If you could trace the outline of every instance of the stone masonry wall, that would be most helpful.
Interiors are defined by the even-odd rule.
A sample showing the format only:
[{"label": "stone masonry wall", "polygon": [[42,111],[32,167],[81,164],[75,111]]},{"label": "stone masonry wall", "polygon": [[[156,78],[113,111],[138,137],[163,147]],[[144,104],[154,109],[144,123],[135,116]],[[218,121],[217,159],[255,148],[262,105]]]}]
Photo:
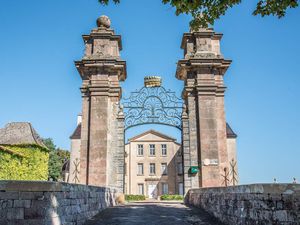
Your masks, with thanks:
[{"label": "stone masonry wall", "polygon": [[51,182],[19,181],[0,181],[0,225],[69,225],[78,225],[83,224],[89,218],[94,216],[105,208],[116,205],[115,199],[116,197],[116,191],[113,189],[91,186]]},{"label": "stone masonry wall", "polygon": [[203,209],[217,218],[226,224],[245,225],[259,224],[260,225],[300,225],[300,184],[255,184],[251,185],[245,185],[230,187],[190,189],[185,198],[185,204],[195,206]]}]

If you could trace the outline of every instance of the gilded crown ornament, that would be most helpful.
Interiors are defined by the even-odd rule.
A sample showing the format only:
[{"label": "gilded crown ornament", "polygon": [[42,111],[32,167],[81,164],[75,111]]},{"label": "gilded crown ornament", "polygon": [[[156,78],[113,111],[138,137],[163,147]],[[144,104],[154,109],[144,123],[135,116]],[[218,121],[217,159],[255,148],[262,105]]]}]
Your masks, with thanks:
[{"label": "gilded crown ornament", "polygon": [[146,76],[144,79],[144,86],[147,87],[160,87],[161,85],[162,80],[161,77],[157,76]]}]

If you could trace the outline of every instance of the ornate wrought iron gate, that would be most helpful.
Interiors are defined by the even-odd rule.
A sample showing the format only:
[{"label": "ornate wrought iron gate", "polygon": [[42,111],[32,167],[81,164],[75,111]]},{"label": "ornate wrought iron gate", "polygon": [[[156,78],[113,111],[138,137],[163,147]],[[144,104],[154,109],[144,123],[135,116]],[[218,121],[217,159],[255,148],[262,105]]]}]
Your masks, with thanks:
[{"label": "ornate wrought iron gate", "polygon": [[139,125],[150,124],[159,124],[166,125],[178,128],[180,130],[182,130],[182,124],[181,120],[183,104],[183,100],[176,96],[175,92],[170,91],[165,89],[164,87],[159,86],[157,87],[144,87],[139,90],[132,92],[128,98],[124,98],[122,104],[123,104],[125,119],[125,130]]}]

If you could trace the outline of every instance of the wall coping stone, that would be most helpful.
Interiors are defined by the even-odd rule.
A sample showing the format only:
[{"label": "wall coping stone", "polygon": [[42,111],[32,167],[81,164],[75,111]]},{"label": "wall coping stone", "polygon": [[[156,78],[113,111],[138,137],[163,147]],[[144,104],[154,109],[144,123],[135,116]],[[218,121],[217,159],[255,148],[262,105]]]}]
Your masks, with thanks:
[{"label": "wall coping stone", "polygon": [[222,187],[211,187],[194,189],[190,189],[188,193],[239,193],[246,194],[244,193],[253,194],[276,194],[280,193],[283,194],[287,194],[300,195],[300,184],[296,184],[284,183],[272,184],[262,183],[260,184],[240,185],[236,186]]},{"label": "wall coping stone", "polygon": [[116,193],[117,191],[116,189],[105,187],[92,186],[88,185],[76,184],[72,184],[61,182],[39,181],[22,181],[10,180],[6,180],[4,181],[0,181],[0,191],[10,192],[12,191],[33,192],[54,192],[75,191],[79,191],[89,189],[92,191],[99,192],[103,192],[108,191]]}]

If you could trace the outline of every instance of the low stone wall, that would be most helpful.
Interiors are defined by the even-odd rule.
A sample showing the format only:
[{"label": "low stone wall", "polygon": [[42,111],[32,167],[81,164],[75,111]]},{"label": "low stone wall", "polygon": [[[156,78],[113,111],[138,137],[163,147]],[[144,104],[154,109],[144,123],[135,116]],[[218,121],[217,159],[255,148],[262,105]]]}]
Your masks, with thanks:
[{"label": "low stone wall", "polygon": [[269,225],[300,225],[300,184],[256,184],[252,185],[244,185],[232,187],[190,189],[185,198],[185,204],[200,207],[226,224],[231,225],[250,225],[254,224]]},{"label": "low stone wall", "polygon": [[79,225],[84,223],[88,218],[92,217],[107,207],[115,205],[116,193],[115,189],[82,185],[64,183],[48,182],[14,181],[0,181],[0,225],[56,225]]}]

